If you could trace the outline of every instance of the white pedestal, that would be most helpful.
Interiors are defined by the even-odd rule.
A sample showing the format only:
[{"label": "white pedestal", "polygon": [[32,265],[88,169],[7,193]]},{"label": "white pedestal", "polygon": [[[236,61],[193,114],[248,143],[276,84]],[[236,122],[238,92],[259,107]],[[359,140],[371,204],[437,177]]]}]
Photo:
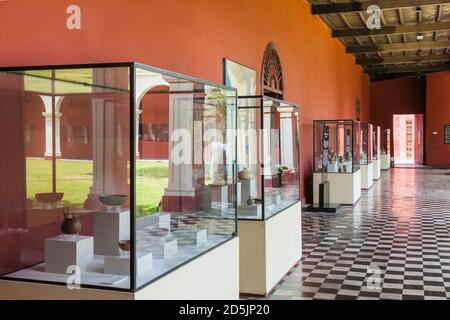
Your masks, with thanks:
[{"label": "white pedestal", "polygon": [[100,255],[107,256],[120,254],[118,243],[121,240],[130,240],[130,211],[114,212],[109,212],[103,211],[94,213],[94,251],[95,255]]},{"label": "white pedestal", "polygon": [[251,217],[255,218],[258,217],[262,217],[262,204],[256,204],[250,205],[244,204],[237,207],[238,218],[242,218]]},{"label": "white pedestal", "polygon": [[301,244],[301,203],[299,202],[274,216],[268,220],[264,221],[238,220],[238,229],[240,240],[240,292],[248,294],[267,295],[272,289],[283,277],[301,258],[302,249]]},{"label": "white pedestal", "polygon": [[240,180],[241,186],[241,204],[245,204],[249,197],[254,198],[258,197],[257,196],[257,180],[254,178],[250,180]]},{"label": "white pedestal", "polygon": [[381,159],[378,159],[373,161],[373,179],[375,180],[379,180],[381,177]]},{"label": "white pedestal", "polygon": [[[357,170],[356,172],[350,173],[332,173],[324,174],[327,180],[330,184],[330,203],[333,204],[352,205],[356,204],[359,200],[361,196],[361,170]],[[323,173],[313,173],[313,185],[314,203],[317,204],[319,203],[319,186],[322,181]]]},{"label": "white pedestal", "polygon": [[[104,273],[107,274],[119,275],[130,276],[130,269],[131,263],[129,254],[124,255],[114,256],[109,256],[105,257],[104,262]],[[152,253],[141,253],[143,252],[137,254],[137,270],[138,274],[142,274],[151,270],[153,266],[153,257]]]},{"label": "white pedestal", "polygon": [[345,173],[352,173],[353,171],[352,165],[352,161],[344,161],[344,165]]},{"label": "white pedestal", "polygon": [[163,228],[168,230],[171,231],[171,214],[160,214],[158,218],[158,226],[159,228]]},{"label": "white pedestal", "polygon": [[370,189],[373,185],[373,163],[371,163],[367,165],[360,165],[361,171],[361,188],[364,190],[366,190]]},{"label": "white pedestal", "polygon": [[81,271],[85,271],[89,265],[93,261],[94,255],[93,249],[94,247],[94,238],[87,236],[79,236],[77,240],[75,236],[63,235],[46,239],[45,244],[45,272],[52,273],[66,274],[68,266],[78,266]]},{"label": "white pedestal", "polygon": [[174,232],[174,236],[177,238],[179,246],[188,245],[193,245],[199,247],[205,244],[207,240],[207,231],[208,230],[205,229],[201,230],[178,230]]},{"label": "white pedestal", "polygon": [[228,187],[227,185],[219,187],[220,186],[211,186],[211,185],[207,187],[209,188],[211,195],[211,201],[214,202],[223,203],[227,203],[228,201]]},{"label": "white pedestal", "polygon": [[[242,204],[242,200],[241,193],[242,184],[241,182],[237,182],[236,187],[236,191],[237,205],[238,205]],[[233,196],[234,194],[233,185],[228,185],[228,203],[233,203]]]},{"label": "white pedestal", "polygon": [[168,259],[172,258],[176,256],[178,252],[178,239],[172,239],[165,242],[161,242],[157,240],[154,241],[148,249],[148,250],[152,252],[154,258],[163,259]]},{"label": "white pedestal", "polygon": [[381,157],[381,170],[389,170],[391,167],[391,162],[390,155],[388,154],[382,154]]}]

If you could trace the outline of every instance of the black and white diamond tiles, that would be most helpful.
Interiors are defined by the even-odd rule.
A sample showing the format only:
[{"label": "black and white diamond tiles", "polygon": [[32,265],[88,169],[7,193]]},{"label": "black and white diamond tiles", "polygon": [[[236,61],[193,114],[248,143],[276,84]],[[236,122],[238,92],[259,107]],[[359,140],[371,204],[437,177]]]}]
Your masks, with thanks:
[{"label": "black and white diamond tiles", "polygon": [[303,212],[303,257],[299,265],[292,270],[277,287],[268,299],[450,299],[450,178],[444,170],[421,169],[397,169],[383,172],[381,181],[375,182],[373,189],[363,192],[360,202],[354,207],[346,207],[337,215],[325,215]]}]

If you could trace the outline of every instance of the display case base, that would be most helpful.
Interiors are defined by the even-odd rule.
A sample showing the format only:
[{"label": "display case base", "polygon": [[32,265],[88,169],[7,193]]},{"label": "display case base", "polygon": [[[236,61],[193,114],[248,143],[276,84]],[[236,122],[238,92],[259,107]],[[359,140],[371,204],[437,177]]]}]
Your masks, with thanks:
[{"label": "display case base", "polygon": [[381,170],[389,170],[391,167],[391,162],[390,155],[386,154],[382,154],[381,157]]},{"label": "display case base", "polygon": [[238,220],[238,229],[240,240],[240,292],[243,294],[266,296],[272,289],[283,277],[301,258],[301,203],[299,202],[292,206],[264,221]]},{"label": "display case base", "polygon": [[118,242],[122,240],[130,240],[130,210],[117,212],[111,212],[103,211],[94,213],[94,254],[107,256],[112,255],[119,255],[119,249]]},{"label": "display case base", "polygon": [[323,182],[322,180],[328,181],[330,186],[329,191],[329,203],[345,205],[353,205],[357,203],[361,196],[361,170],[358,170],[352,173],[329,173],[325,174],[321,173],[313,173],[313,183],[314,203],[319,203],[319,185]]},{"label": "display case base", "polygon": [[372,164],[373,164],[373,179],[375,180],[379,180],[381,177],[381,159],[376,159],[378,160],[374,160]]},{"label": "display case base", "polygon": [[105,289],[82,288],[78,290],[69,290],[66,285],[55,285],[43,283],[24,282],[11,280],[0,280],[0,300],[131,300],[239,300],[239,238],[235,237],[197,258],[181,266],[175,270],[136,292],[117,291]]},{"label": "display case base", "polygon": [[373,185],[373,163],[371,163],[367,165],[360,165],[361,171],[361,189],[366,190],[370,189]]},{"label": "display case base", "polygon": [[306,207],[306,211],[311,212],[331,213],[338,213],[341,207],[341,205],[339,204],[326,204],[322,206],[321,206],[318,204],[312,204]]}]

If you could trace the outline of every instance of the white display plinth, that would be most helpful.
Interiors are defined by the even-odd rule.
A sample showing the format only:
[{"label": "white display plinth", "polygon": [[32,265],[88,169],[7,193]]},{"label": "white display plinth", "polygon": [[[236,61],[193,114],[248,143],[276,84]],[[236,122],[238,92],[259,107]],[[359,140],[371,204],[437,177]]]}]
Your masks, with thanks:
[{"label": "white display plinth", "polygon": [[227,203],[228,201],[228,187],[227,185],[223,186],[213,186],[209,185],[208,187],[210,191],[211,195],[211,201],[214,202],[223,203]]},{"label": "white display plinth", "polygon": [[238,217],[246,217],[244,216],[253,217],[262,217],[262,204],[258,204],[260,203],[251,205],[243,204],[245,205],[240,205],[237,207]]},{"label": "white display plinth", "polygon": [[81,271],[85,271],[92,262],[94,257],[93,247],[94,249],[94,238],[87,236],[79,236],[79,237],[67,235],[62,235],[55,237],[46,239],[45,244],[45,272],[52,273],[66,274],[69,266],[78,266]]},{"label": "white display plinth", "polygon": [[378,159],[373,161],[373,179],[375,180],[379,180],[381,177],[381,159]]},{"label": "white display plinth", "polygon": [[239,238],[235,237],[227,242],[181,266],[135,293],[104,289],[82,288],[78,290],[68,290],[66,286],[38,283],[24,282],[0,279],[0,300],[9,300],[13,299],[24,300],[110,300],[118,299],[123,300],[239,300]]},{"label": "white display plinth", "polygon": [[178,241],[178,245],[182,246],[183,245],[193,245],[199,247],[205,244],[207,240],[207,231],[208,230],[205,229],[201,230],[178,230],[174,232],[174,236],[176,237]]},{"label": "white display plinth", "polygon": [[367,165],[360,165],[361,171],[361,189],[366,190],[370,189],[373,185],[373,163],[371,163]]},{"label": "white display plinth", "polygon": [[323,179],[329,182],[330,186],[330,204],[354,205],[358,202],[361,196],[361,170],[358,170],[352,173],[326,173],[328,174],[316,173],[313,174],[313,189],[314,203],[319,204],[319,186]]},{"label": "white display plinth", "polygon": [[176,239],[171,239],[173,240],[168,240],[165,242],[161,242],[157,240],[156,240],[152,243],[151,248],[153,255],[155,258],[164,259],[168,259],[172,258],[176,256],[178,251],[178,240]]},{"label": "white display plinth", "polygon": [[[129,253],[117,256],[109,256],[105,257],[104,262],[104,273],[109,274],[129,276],[130,274],[130,267],[131,263],[130,259],[130,255]],[[137,255],[137,270],[138,274],[142,274],[151,270],[153,266],[153,257],[152,253],[147,253],[139,252]]]},{"label": "white display plinth", "polygon": [[95,255],[112,256],[120,254],[118,243],[122,240],[130,240],[130,211],[114,212],[103,211],[94,213],[94,251]]},{"label": "white display plinth", "polygon": [[386,154],[382,154],[381,157],[381,170],[389,170],[391,167],[391,162],[390,155]]},{"label": "white display plinth", "polygon": [[301,242],[301,204],[300,202],[292,206],[264,221],[238,220],[238,229],[240,240],[240,292],[246,294],[262,295],[266,296],[272,289],[289,271],[301,258],[302,251]]},{"label": "white display plinth", "polygon": [[334,163],[329,163],[327,166],[327,171],[331,173],[338,173],[338,163],[336,162],[332,162]]},{"label": "white display plinth", "polygon": [[258,193],[257,192],[257,182],[255,178],[254,178],[250,180],[240,180],[241,186],[241,204],[246,204],[247,201],[249,197],[254,198],[256,198]]}]

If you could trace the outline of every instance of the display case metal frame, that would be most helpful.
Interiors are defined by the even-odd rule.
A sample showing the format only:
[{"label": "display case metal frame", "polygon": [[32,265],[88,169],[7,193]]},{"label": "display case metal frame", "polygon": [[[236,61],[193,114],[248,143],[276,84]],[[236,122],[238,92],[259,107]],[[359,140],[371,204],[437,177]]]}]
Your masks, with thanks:
[{"label": "display case metal frame", "polygon": [[[131,243],[130,260],[130,288],[121,288],[110,286],[104,286],[84,284],[80,284],[80,288],[117,292],[135,293],[141,290],[180,268],[201,257],[221,246],[237,238],[237,230],[238,222],[237,217],[236,194],[236,188],[234,188],[234,221],[235,231],[230,238],[200,253],[158,276],[141,286],[137,286],[136,281],[137,277],[136,248],[136,208],[136,147],[135,138],[137,125],[136,120],[136,69],[140,69],[179,79],[184,80],[234,92],[234,98],[237,113],[237,91],[235,88],[163,69],[133,61],[126,62],[96,63],[45,65],[17,66],[0,67],[0,73],[7,73],[21,75],[26,71],[53,70],[84,69],[93,68],[118,68],[120,67],[129,68],[129,90],[121,90],[129,92],[130,98],[130,156],[130,204],[130,239]],[[55,281],[49,281],[34,279],[27,279],[4,276],[0,275],[0,280],[10,281],[20,283],[30,283],[51,285],[62,287],[68,284]],[[235,170],[233,168],[233,184],[235,184],[237,179]],[[72,82],[81,86],[84,83]],[[88,84],[83,85],[92,86]]]},{"label": "display case metal frame", "polygon": [[[374,144],[373,137],[373,125],[369,123],[361,123],[361,160],[360,164],[361,172],[361,188],[364,190],[369,190],[373,185],[374,178],[374,174],[373,144]],[[367,155],[365,161],[363,158],[363,151]],[[365,145],[363,144],[365,140]]]}]

